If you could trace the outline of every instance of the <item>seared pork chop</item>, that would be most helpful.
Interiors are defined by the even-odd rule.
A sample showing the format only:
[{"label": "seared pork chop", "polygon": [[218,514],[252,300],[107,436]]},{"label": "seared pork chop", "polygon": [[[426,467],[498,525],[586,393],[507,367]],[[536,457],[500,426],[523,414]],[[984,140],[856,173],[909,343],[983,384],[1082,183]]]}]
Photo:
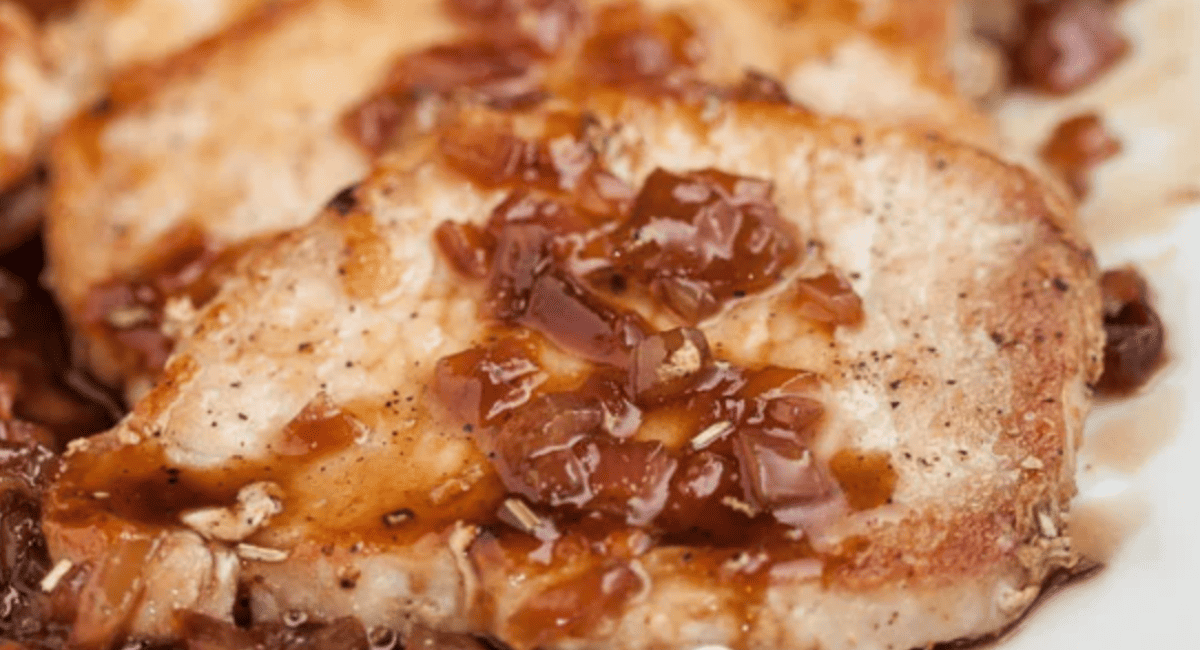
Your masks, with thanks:
[{"label": "seared pork chop", "polygon": [[173,311],[179,344],[158,384],[113,431],[74,445],[48,502],[45,526],[55,561],[71,561],[81,592],[73,639],[81,647],[99,647],[122,635],[166,640],[180,635],[176,610],[195,610],[230,621],[238,589],[249,595],[252,620],[330,620],[346,615],[403,632],[416,623],[489,636],[517,648],[900,648],[990,633],[1021,615],[1050,571],[1076,563],[1064,511],[1074,490],[1074,453],[1102,346],[1095,267],[1069,207],[1030,174],[987,153],[921,132],[864,125],[763,102],[690,105],[596,92],[584,116],[570,103],[515,117],[468,109],[448,131],[412,140],[388,157],[361,185],[338,195],[314,221],[250,250],[202,311]]},{"label": "seared pork chop", "polygon": [[[52,154],[53,186],[47,229],[52,281],[93,369],[109,383],[131,383],[137,395],[157,372],[171,345],[159,334],[161,299],[142,304],[132,297],[142,286],[172,285],[192,263],[209,264],[217,251],[301,224],[332,195],[367,172],[377,151],[346,128],[346,113],[367,109],[367,131],[391,134],[393,106],[368,103],[391,92],[450,95],[481,72],[474,66],[483,54],[483,78],[502,76],[558,51],[558,67],[572,70],[581,38],[570,39],[574,29],[585,35],[606,2],[516,2],[496,3],[303,0],[161,65],[158,75],[129,95],[115,94],[105,111],[80,117],[67,128]],[[783,93],[813,110],[922,125],[977,141],[988,141],[991,124],[956,92],[948,65],[958,39],[957,2],[890,1],[848,10],[845,2],[751,3],[728,0],[656,0],[645,3],[652,30],[662,27],[688,45],[672,55],[654,32],[647,48],[626,50],[621,56],[642,57],[648,66],[685,61],[709,84],[734,84],[751,68],[770,92]],[[612,12],[619,17],[642,15],[636,5],[621,4]],[[418,127],[429,112],[415,111]],[[394,58],[402,57],[389,78],[387,73]]]},{"label": "seared pork chop", "polygon": [[137,64],[148,64],[210,36],[275,0],[209,0],[205,2],[163,2],[159,0],[136,0],[117,3],[100,0],[84,0],[64,15],[52,14],[46,22],[39,25],[20,3],[7,0],[0,2],[0,117],[0,188],[9,186],[33,166],[45,141],[69,116],[100,99],[116,72]]}]

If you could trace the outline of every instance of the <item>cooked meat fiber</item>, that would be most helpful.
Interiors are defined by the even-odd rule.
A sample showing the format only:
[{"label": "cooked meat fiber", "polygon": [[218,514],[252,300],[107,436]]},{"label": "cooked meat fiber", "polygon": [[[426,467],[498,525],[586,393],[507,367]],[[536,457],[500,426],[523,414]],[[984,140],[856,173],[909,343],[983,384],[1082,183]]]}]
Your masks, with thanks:
[{"label": "cooked meat fiber", "polygon": [[159,0],[130,0],[117,3],[100,0],[84,0],[50,13],[45,22],[37,22],[34,15],[24,5],[36,4],[6,0],[0,3],[0,110],[5,127],[0,135],[0,187],[7,188],[35,166],[49,137],[76,112],[99,100],[117,72],[139,64],[150,64],[214,34],[251,13],[271,4],[275,0],[209,0],[205,2],[163,2]]},{"label": "cooked meat fiber", "polygon": [[[563,129],[579,111],[568,104],[515,117],[468,109],[449,131],[411,140],[310,223],[249,252],[206,308],[177,323],[182,336],[161,381],[115,430],[74,446],[48,501],[46,527],[53,557],[89,567],[72,633],[79,648],[106,645],[116,636],[173,638],[179,608],[230,621],[238,588],[250,594],[253,621],[358,619],[402,631],[415,624],[486,635],[520,650],[532,648],[906,648],[993,632],[1022,614],[1048,573],[1077,562],[1064,512],[1074,491],[1074,452],[1103,345],[1096,270],[1070,209],[1029,174],[978,150],[920,133],[823,118],[787,106],[728,102],[703,109],[596,92],[584,130]],[[508,178],[483,177],[496,141],[571,155]]]},{"label": "cooked meat fiber", "polygon": [[[575,1],[490,3],[370,0],[296,0],[156,67],[155,74],[121,81],[106,110],[82,116],[68,126],[51,154],[53,186],[47,228],[54,284],[91,367],[112,384],[130,384],[138,395],[157,371],[170,346],[160,333],[162,300],[133,300],[130,284],[174,284],[180,268],[252,239],[303,224],[329,197],[368,172],[376,144],[384,149],[413,135],[388,121],[409,106],[418,133],[438,103],[469,91],[513,101],[534,97],[503,95],[540,74],[576,67],[576,52],[605,5],[620,19],[643,15],[636,5]],[[811,109],[935,128],[964,139],[987,142],[991,125],[956,93],[946,60],[958,39],[955,2],[887,1],[871,12],[847,12],[841,0],[806,4],[806,11],[788,10],[788,3],[750,3],[727,0],[655,0],[644,4],[649,32],[617,42],[616,57],[641,57],[654,84],[666,84],[677,63],[687,68],[693,82],[734,88],[751,69],[747,92],[784,94]],[[365,110],[369,142],[360,142],[346,125],[348,114]],[[389,79],[401,105],[365,103],[389,89]],[[534,68],[522,77],[496,62]],[[653,30],[664,29],[677,40],[665,39]]]}]

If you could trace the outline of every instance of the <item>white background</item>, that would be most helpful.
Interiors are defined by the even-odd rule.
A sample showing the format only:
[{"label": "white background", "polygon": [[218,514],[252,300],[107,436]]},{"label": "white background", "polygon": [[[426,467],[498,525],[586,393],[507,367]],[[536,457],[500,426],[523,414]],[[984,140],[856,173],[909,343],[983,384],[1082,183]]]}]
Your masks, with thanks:
[{"label": "white background", "polygon": [[1131,261],[1143,270],[1157,293],[1157,305],[1167,325],[1171,363],[1143,394],[1131,400],[1101,405],[1090,419],[1080,464],[1081,497],[1073,520],[1082,542],[1111,557],[1108,566],[1094,578],[1050,596],[997,650],[1115,650],[1120,649],[1187,650],[1200,648],[1200,632],[1190,626],[1200,619],[1200,369],[1197,359],[1200,310],[1200,130],[1200,3],[1196,0],[1136,0],[1122,5],[1122,22],[1135,41],[1134,55],[1100,83],[1058,102],[1015,97],[1000,112],[1011,140],[1027,146],[1044,136],[1061,117],[1096,108],[1124,143],[1124,154],[1099,170],[1093,179],[1095,190],[1080,212],[1104,267]]}]

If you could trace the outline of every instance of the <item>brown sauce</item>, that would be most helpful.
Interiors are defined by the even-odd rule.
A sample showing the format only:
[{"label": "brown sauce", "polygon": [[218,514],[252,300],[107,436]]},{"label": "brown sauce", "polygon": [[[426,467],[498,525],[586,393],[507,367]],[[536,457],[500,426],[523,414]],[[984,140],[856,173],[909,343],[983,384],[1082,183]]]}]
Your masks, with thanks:
[{"label": "brown sauce", "polygon": [[829,466],[831,472],[845,493],[848,504],[852,510],[868,510],[890,503],[898,477],[887,453],[879,452],[859,452],[847,449],[839,452],[830,459]]},{"label": "brown sauce", "polygon": [[256,240],[229,247],[219,247],[194,228],[184,227],[163,237],[158,249],[163,252],[128,275],[99,284],[89,291],[81,307],[82,325],[92,337],[107,343],[127,377],[142,374],[157,375],[173,350],[175,342],[164,329],[164,310],[171,299],[187,298],[194,308],[200,308],[213,298],[241,255],[255,244]]},{"label": "brown sauce", "polygon": [[[800,369],[736,366],[717,359],[701,330],[688,326],[718,312],[725,304],[769,288],[801,259],[797,237],[778,214],[769,182],[709,169],[682,173],[657,170],[627,200],[610,203],[607,214],[588,212],[539,154],[512,156],[513,146],[482,146],[451,165],[483,186],[515,188],[482,226],[446,222],[433,236],[448,265],[480,286],[483,316],[495,325],[478,345],[438,361],[433,391],[490,459],[507,499],[483,550],[475,550],[481,562],[579,561],[584,568],[524,604],[510,622],[535,644],[583,634],[620,609],[641,582],[619,553],[588,554],[620,537],[637,534],[686,553],[696,571],[743,584],[751,601],[768,582],[772,565],[798,559],[850,563],[863,549],[851,546],[821,555],[801,540],[813,514],[879,507],[890,500],[897,476],[884,454],[850,452],[825,463],[810,448],[824,421],[819,378]],[[842,277],[833,272],[799,282],[796,299],[810,311],[809,318],[829,327],[857,325],[863,318],[861,303]],[[622,299],[635,294],[659,302],[683,325],[658,332]],[[561,376],[546,351],[573,355],[582,366]],[[648,436],[646,423],[669,424],[680,436]],[[577,179],[605,173],[591,159]],[[538,152],[538,141],[520,143],[520,150]]]},{"label": "brown sauce", "polygon": [[[701,34],[681,13],[648,11],[636,2],[620,2],[604,6],[591,13],[574,0],[453,0],[448,6],[470,28],[467,36],[456,42],[436,46],[400,58],[377,90],[343,117],[343,129],[370,155],[377,156],[416,133],[425,133],[452,119],[457,107],[474,104],[518,112],[540,104],[550,96],[583,97],[600,87],[693,103],[716,97],[729,100],[789,104],[793,103],[780,81],[750,69],[739,82],[724,86],[703,80],[698,72],[707,50]],[[520,148],[516,141],[486,143],[477,136],[469,136],[466,149],[488,146],[508,149],[510,156],[482,156],[483,161],[504,167],[509,159],[545,158],[543,152]]]},{"label": "brown sauce", "polygon": [[272,481],[286,488],[303,467],[352,445],[358,428],[353,417],[319,396],[301,411],[284,429],[269,457],[255,460],[235,460],[211,469],[179,468],[168,461],[161,447],[152,441],[95,452],[86,449],[75,454],[55,484],[55,520],[66,526],[82,526],[101,523],[108,514],[125,521],[160,527],[179,526],[181,512],[199,508],[233,506],[240,489],[255,482]]},{"label": "brown sauce", "polygon": [[1122,144],[1108,131],[1099,115],[1095,113],[1087,113],[1070,118],[1059,124],[1052,133],[1040,153],[1043,160],[1062,177],[1077,199],[1086,198],[1090,188],[1090,173],[1093,168],[1120,153]]}]

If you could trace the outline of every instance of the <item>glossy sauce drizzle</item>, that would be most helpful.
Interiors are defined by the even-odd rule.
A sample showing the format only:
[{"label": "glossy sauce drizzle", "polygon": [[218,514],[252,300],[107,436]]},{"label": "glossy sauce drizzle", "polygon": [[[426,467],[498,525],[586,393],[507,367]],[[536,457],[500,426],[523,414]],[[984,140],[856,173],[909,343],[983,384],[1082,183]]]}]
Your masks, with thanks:
[{"label": "glossy sauce drizzle", "polygon": [[[709,169],[685,172],[653,171],[639,189],[618,191],[604,213],[583,207],[577,188],[606,173],[591,156],[568,188],[559,169],[541,154],[511,156],[508,150],[547,151],[541,142],[511,143],[503,147],[484,145],[468,158],[453,150],[451,166],[485,187],[515,187],[483,225],[446,222],[433,239],[452,268],[480,285],[482,315],[494,324],[482,343],[438,361],[433,390],[492,462],[507,494],[497,518],[506,523],[474,551],[481,563],[578,562],[586,568],[526,603],[510,622],[536,643],[583,633],[620,608],[642,585],[617,540],[640,536],[649,543],[684,549],[694,570],[727,578],[754,592],[769,583],[771,566],[800,560],[826,560],[802,539],[813,522],[851,510],[874,508],[889,502],[897,478],[885,455],[845,452],[826,462],[811,451],[825,418],[820,378],[799,368],[735,366],[716,357],[698,324],[732,302],[770,288],[802,258],[796,235],[777,210],[770,182]],[[797,283],[796,299],[812,321],[831,327],[856,326],[863,318],[860,302],[840,276],[833,272]],[[680,326],[658,331],[623,299],[630,294],[656,301]],[[547,357],[547,350],[572,355],[584,368],[563,374]],[[485,155],[499,150],[503,173]],[[500,132],[489,143],[513,137]]]},{"label": "glossy sauce drizzle", "polygon": [[576,0],[455,0],[449,3],[452,13],[463,20],[469,34],[457,42],[442,44],[399,58],[380,88],[345,114],[342,127],[370,155],[377,156],[413,134],[432,131],[453,115],[457,106],[475,104],[518,112],[539,105],[552,96],[583,97],[598,89],[614,89],[643,96],[666,97],[693,104],[711,98],[784,104],[793,103],[781,82],[749,69],[737,84],[716,84],[705,80],[699,72],[707,50],[702,34],[680,13],[671,11],[651,12],[636,2],[616,2],[590,12]]}]

